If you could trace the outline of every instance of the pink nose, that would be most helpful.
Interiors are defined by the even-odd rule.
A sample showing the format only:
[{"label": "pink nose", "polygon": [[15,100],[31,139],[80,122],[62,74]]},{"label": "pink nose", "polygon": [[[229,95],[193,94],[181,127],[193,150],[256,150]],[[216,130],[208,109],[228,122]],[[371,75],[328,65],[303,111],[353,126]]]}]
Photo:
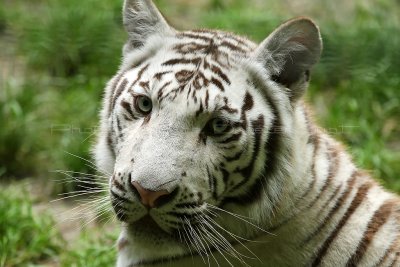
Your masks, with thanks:
[{"label": "pink nose", "polygon": [[156,191],[152,191],[144,188],[138,183],[134,181],[133,180],[132,185],[135,187],[139,194],[140,195],[142,204],[146,206],[147,207],[154,208],[156,205],[156,200],[160,197],[164,195],[168,195],[170,193],[166,190]]}]

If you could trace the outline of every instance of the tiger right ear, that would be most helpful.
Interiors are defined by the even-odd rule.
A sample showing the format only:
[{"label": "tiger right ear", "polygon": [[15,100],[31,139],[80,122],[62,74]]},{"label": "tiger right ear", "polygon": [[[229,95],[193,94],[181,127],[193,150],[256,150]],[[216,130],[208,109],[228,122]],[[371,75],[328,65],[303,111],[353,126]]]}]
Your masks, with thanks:
[{"label": "tiger right ear", "polygon": [[318,27],[308,18],[301,17],[289,21],[281,25],[264,40],[256,50],[254,55],[257,61],[261,63],[269,72],[271,79],[289,89],[291,102],[294,102],[303,95],[308,85],[310,70],[320,57],[322,49],[322,41]]},{"label": "tiger right ear", "polygon": [[129,39],[124,48],[124,54],[132,50],[140,47],[144,45],[148,38],[153,35],[158,35],[162,36],[174,33],[175,30],[171,27],[168,24],[164,18],[156,7],[151,0],[125,0],[123,8],[123,25],[129,36]]}]

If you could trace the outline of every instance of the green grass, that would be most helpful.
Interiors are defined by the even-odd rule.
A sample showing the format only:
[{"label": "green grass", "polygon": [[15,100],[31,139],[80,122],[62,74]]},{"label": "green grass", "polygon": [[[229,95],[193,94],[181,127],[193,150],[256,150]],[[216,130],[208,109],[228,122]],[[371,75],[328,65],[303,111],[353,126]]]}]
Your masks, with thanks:
[{"label": "green grass", "polygon": [[116,249],[114,245],[116,240],[116,234],[107,234],[106,236],[98,238],[93,238],[91,232],[82,234],[78,244],[73,250],[70,250],[61,256],[61,262],[60,266],[67,267],[86,267],[88,266],[93,267],[114,266],[116,261]]},{"label": "green grass", "polygon": [[84,74],[92,76],[111,75],[119,63],[119,55],[121,50],[123,33],[119,24],[120,12],[115,10],[111,1],[99,1],[93,0],[81,1],[77,0],[63,1],[52,0],[48,5],[44,6],[40,13],[25,17],[21,22],[20,32],[21,36],[21,50],[26,56],[28,63],[35,68],[43,69],[53,76],[70,77],[80,74]]},{"label": "green grass", "polygon": [[63,244],[59,234],[56,232],[52,218],[47,214],[34,214],[32,210],[32,203],[26,196],[26,192],[21,192],[15,188],[8,188],[5,190],[0,190],[0,266],[25,266],[28,264],[38,264],[42,262],[50,260],[60,253],[62,245]]},{"label": "green grass", "polygon": [[106,232],[99,228],[99,230],[87,229],[81,233],[77,242],[71,245],[66,243],[61,236],[50,213],[42,212],[39,214],[33,210],[33,203],[28,196],[28,192],[21,191],[21,186],[7,186],[1,185],[0,198],[0,266],[53,266],[56,262],[57,266],[74,267],[94,267],[113,266],[115,262],[116,252],[114,245],[117,235],[118,228],[113,229],[111,232]]}]

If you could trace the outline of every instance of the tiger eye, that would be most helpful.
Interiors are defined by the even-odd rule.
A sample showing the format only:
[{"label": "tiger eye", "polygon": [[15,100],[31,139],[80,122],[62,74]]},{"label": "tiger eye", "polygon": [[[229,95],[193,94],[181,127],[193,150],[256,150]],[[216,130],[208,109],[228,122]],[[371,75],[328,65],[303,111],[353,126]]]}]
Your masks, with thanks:
[{"label": "tiger eye", "polygon": [[151,99],[147,96],[143,96],[143,95],[137,97],[135,103],[135,107],[139,112],[143,114],[147,114],[151,112],[152,108],[152,103]]}]

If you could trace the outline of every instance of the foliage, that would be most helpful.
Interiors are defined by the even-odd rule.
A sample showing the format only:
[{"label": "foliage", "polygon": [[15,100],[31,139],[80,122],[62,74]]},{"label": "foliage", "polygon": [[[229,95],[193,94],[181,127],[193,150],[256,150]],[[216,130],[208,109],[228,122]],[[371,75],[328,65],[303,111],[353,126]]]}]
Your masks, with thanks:
[{"label": "foliage", "polygon": [[62,255],[61,260],[61,266],[66,267],[84,267],[89,266],[93,267],[114,266],[116,259],[116,249],[114,248],[115,240],[117,239],[115,234],[107,234],[104,236],[96,238],[91,234],[83,233],[80,238],[79,243],[74,249],[69,251]]},{"label": "foliage", "polygon": [[38,215],[33,213],[31,201],[26,196],[26,192],[21,192],[14,188],[8,188],[0,192],[0,266],[23,266],[29,264],[37,264],[55,257],[61,250],[62,241],[59,235],[54,228],[54,223],[51,217],[47,214]]},{"label": "foliage", "polygon": [[31,66],[46,70],[52,75],[57,76],[69,77],[82,73],[87,73],[94,76],[99,75],[111,75],[117,67],[122,44],[122,34],[121,27],[117,19],[119,16],[119,8],[118,10],[118,16],[110,1],[101,1],[93,0],[81,1],[77,0],[59,1],[53,0],[41,10],[40,14],[34,15],[25,19],[22,23],[21,42],[21,48]]}]

